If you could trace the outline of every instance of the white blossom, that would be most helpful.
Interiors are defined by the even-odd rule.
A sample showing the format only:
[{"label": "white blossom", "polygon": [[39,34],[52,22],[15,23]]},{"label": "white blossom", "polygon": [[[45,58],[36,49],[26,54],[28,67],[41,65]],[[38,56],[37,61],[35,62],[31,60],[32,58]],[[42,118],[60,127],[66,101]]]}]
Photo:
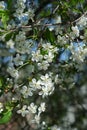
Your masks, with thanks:
[{"label": "white blossom", "polygon": [[32,113],[36,113],[37,111],[37,106],[33,103],[31,103],[29,107],[28,105],[28,110]]},{"label": "white blossom", "polygon": [[62,16],[57,16],[54,18],[56,24],[57,23],[61,23],[62,22],[61,17]]},{"label": "white blossom", "polygon": [[83,62],[87,54],[87,50],[86,47],[85,47],[78,45],[77,50],[76,48],[73,44],[72,42],[71,45],[69,47],[70,51],[71,49],[72,56],[70,56],[74,59],[73,60],[80,63],[81,62]]},{"label": "white blossom", "polygon": [[[67,44],[69,40],[67,36],[63,36],[59,35],[57,37],[58,44],[62,45],[60,46]],[[57,49],[58,49],[58,48],[57,47]]]},{"label": "white blossom", "polygon": [[72,26],[72,30],[74,34],[78,37],[79,35],[79,30],[77,26]]},{"label": "white blossom", "polygon": [[14,67],[9,67],[8,66],[7,71],[13,78],[18,79],[19,75],[18,69],[17,71]]},{"label": "white blossom", "polygon": [[37,50],[35,53],[33,50],[32,55],[32,61],[34,61],[39,62],[37,61],[42,61],[43,57],[40,52],[40,50]]},{"label": "white blossom", "polygon": [[17,42],[21,42],[26,40],[25,32],[23,31],[19,31],[19,34],[16,35],[15,41]]},{"label": "white blossom", "polygon": [[32,89],[37,90],[35,89],[40,89],[41,87],[41,81],[39,79],[37,82],[35,78],[34,77],[30,83],[29,81],[29,85]]},{"label": "white blossom", "polygon": [[23,86],[21,90],[20,89],[21,95],[22,93],[24,98],[28,98],[28,96],[32,96],[33,95],[32,90],[32,89],[26,86]]},{"label": "white blossom", "polygon": [[10,40],[6,42],[7,47],[10,48],[14,48],[14,44],[15,44],[11,38]]},{"label": "white blossom", "polygon": [[34,9],[30,8],[28,9],[28,13],[29,19],[32,19],[30,20],[34,21],[33,18],[35,15],[34,13]]},{"label": "white blossom", "polygon": [[82,27],[87,25],[87,17],[86,16],[82,16],[78,22],[77,21],[77,25],[80,25]]},{"label": "white blossom", "polygon": [[30,112],[27,110],[27,106],[25,104],[21,109],[17,111],[17,113],[22,115],[24,117]]},{"label": "white blossom", "polygon": [[49,66],[49,65],[48,61],[41,61],[43,62],[36,64],[38,65],[38,69],[41,70],[47,70]]},{"label": "white blossom", "polygon": [[44,75],[40,75],[42,76],[40,77],[43,83],[43,85],[49,84],[53,82],[52,81],[48,74],[46,73],[44,77]]},{"label": "white blossom", "polygon": [[42,46],[45,50],[50,51],[48,50],[53,49],[53,45],[52,47],[51,43],[45,43],[43,44],[42,45]]},{"label": "white blossom", "polygon": [[41,82],[42,87],[40,93],[39,91],[39,95],[42,95],[43,98],[46,96],[50,95],[50,93],[51,95],[54,90],[54,85],[51,79],[47,73],[44,77],[43,75],[41,76],[42,84]]},{"label": "white blossom", "polygon": [[44,59],[48,61],[47,62],[51,63],[54,57],[54,54],[53,53],[49,51],[48,54],[44,55]]},{"label": "white blossom", "polygon": [[38,124],[40,123],[40,115],[35,115],[34,121]]},{"label": "white blossom", "polygon": [[6,2],[2,1],[0,3],[0,9],[5,9],[6,7],[5,8],[5,3]]},{"label": "white blossom", "polygon": [[22,55],[21,57],[20,54],[16,54],[16,57],[13,59],[16,66],[21,65],[23,65]]},{"label": "white blossom", "polygon": [[45,102],[41,103],[40,107],[38,109],[40,113],[45,111],[45,103],[43,103]]},{"label": "white blossom", "polygon": [[54,90],[54,87],[52,86],[42,86],[42,91],[39,92],[39,95],[42,95],[43,98],[47,96],[51,95]]}]

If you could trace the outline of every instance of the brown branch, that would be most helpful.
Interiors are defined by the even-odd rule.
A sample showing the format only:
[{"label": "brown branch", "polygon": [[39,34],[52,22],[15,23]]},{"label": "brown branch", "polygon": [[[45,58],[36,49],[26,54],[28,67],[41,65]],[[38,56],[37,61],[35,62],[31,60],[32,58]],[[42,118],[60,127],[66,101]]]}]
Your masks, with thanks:
[{"label": "brown branch", "polygon": [[60,23],[56,23],[54,24],[37,24],[26,26],[22,26],[22,28],[27,28],[38,27],[43,26],[41,27],[52,26],[56,26],[62,24]]}]

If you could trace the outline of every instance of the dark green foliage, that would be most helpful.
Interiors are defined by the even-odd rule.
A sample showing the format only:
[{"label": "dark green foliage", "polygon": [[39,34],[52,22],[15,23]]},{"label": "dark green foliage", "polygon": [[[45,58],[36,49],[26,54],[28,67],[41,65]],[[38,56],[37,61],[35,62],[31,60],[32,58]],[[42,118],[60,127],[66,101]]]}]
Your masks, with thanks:
[{"label": "dark green foliage", "polygon": [[4,113],[3,114],[3,115],[0,119],[0,124],[5,124],[9,122],[12,116],[12,110],[8,109],[10,110],[8,110]]}]

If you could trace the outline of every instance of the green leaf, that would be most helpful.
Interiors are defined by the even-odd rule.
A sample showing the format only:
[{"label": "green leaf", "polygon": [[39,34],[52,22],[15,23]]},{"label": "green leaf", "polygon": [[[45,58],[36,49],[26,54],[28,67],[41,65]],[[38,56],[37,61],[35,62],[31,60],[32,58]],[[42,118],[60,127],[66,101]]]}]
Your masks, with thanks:
[{"label": "green leaf", "polygon": [[4,80],[1,76],[0,79],[0,88],[3,86]]},{"label": "green leaf", "polygon": [[5,29],[7,25],[7,22],[9,19],[8,15],[4,15],[3,13],[2,18],[1,20],[4,26]]},{"label": "green leaf", "polygon": [[51,130],[49,127],[45,130]]},{"label": "green leaf", "polygon": [[44,35],[45,35],[45,38],[52,43],[55,41],[55,37],[53,32],[51,31],[48,30],[50,29],[47,29]]},{"label": "green leaf", "polygon": [[8,4],[7,5],[8,9],[11,9],[12,7],[12,0],[8,0]]},{"label": "green leaf", "polygon": [[0,17],[3,24],[4,28],[6,28],[8,20],[9,20],[9,11],[7,10],[0,10]]},{"label": "green leaf", "polygon": [[0,78],[0,89],[2,86],[2,80]]},{"label": "green leaf", "polygon": [[12,110],[11,109],[9,110],[5,113],[4,113],[2,118],[0,118],[0,124],[4,124],[9,122],[12,116]]},{"label": "green leaf", "polygon": [[48,8],[47,10],[43,10],[40,14],[41,17],[46,17],[50,15],[51,13],[50,9]]},{"label": "green leaf", "polygon": [[69,0],[69,5],[72,6],[76,6],[78,4],[83,4],[84,0],[71,0],[70,2]]}]

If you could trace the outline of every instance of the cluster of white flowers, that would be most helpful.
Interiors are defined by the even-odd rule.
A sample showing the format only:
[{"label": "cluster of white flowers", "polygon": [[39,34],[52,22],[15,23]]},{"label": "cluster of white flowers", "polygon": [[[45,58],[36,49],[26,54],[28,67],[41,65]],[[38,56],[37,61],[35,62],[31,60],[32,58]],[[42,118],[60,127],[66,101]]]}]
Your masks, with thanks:
[{"label": "cluster of white flowers", "polygon": [[41,90],[39,93],[39,95],[42,95],[42,97],[48,96],[48,95],[52,94],[52,93],[54,90],[54,85],[52,81],[51,76],[50,78],[48,74],[47,73],[44,77],[42,74],[41,79],[41,87],[42,85]]},{"label": "cluster of white flowers", "polygon": [[17,55],[16,53],[16,56],[13,60],[16,66],[23,65],[24,58],[18,53]]},{"label": "cluster of white flowers", "polygon": [[77,25],[80,25],[78,26],[83,27],[87,25],[87,16],[82,16],[78,22],[77,21]]},{"label": "cluster of white flowers", "polygon": [[18,69],[17,71],[14,67],[10,67],[10,65],[7,69],[7,71],[13,78],[18,79],[19,75]]},{"label": "cluster of white flowers", "polygon": [[60,46],[66,45],[69,41],[68,36],[66,34],[65,36],[63,35],[64,36],[58,35],[57,38],[57,42],[58,42]]},{"label": "cluster of white flowers", "polygon": [[83,46],[80,46],[78,45],[77,49],[73,44],[72,42],[71,45],[70,44],[69,48],[72,54],[71,58],[72,56],[73,60],[77,62],[77,63],[84,62],[84,60],[87,55],[87,48]]},{"label": "cluster of white flowers", "polygon": [[43,54],[42,56],[40,50],[35,51],[37,52],[33,51],[32,54],[32,61],[36,61],[37,62],[42,61],[43,57]]},{"label": "cluster of white flowers", "polygon": [[40,122],[40,117],[41,113],[45,111],[45,104],[46,103],[42,102],[39,107],[33,103],[29,103],[31,104],[29,106],[25,105],[23,105],[23,107],[17,111],[17,113],[22,115],[24,118],[26,115],[33,114],[34,115],[34,119],[31,121],[36,123],[39,124]]},{"label": "cluster of white flowers", "polygon": [[22,115],[23,117],[30,112],[27,110],[27,106],[25,104],[21,109],[17,111],[17,113]]},{"label": "cluster of white flowers", "polygon": [[29,54],[31,50],[32,45],[33,47],[34,42],[30,40],[26,39],[25,32],[24,31],[20,31],[18,35],[16,35],[15,44],[15,48],[18,53],[25,54],[25,53]]},{"label": "cluster of white flowers", "polygon": [[26,87],[28,86],[23,86],[21,90],[22,91],[20,91],[24,98],[28,98],[28,96],[32,96],[33,95],[32,90],[33,89]]},{"label": "cluster of white flowers", "polygon": [[71,26],[71,30],[68,34],[68,37],[70,41],[72,41],[80,36],[80,30],[78,25],[74,25],[76,26]]},{"label": "cluster of white flowers", "polygon": [[52,43],[43,43],[41,49],[39,49],[35,52],[36,51],[32,52],[32,61],[36,61],[38,66],[39,71],[40,70],[44,69],[42,70],[47,70],[50,65],[51,61],[52,63],[55,56],[55,52],[56,54],[58,50],[58,48],[52,45],[50,44]]},{"label": "cluster of white flowers", "polygon": [[[26,6],[26,2],[28,1],[24,0],[17,0],[17,2],[15,6],[16,10],[16,12],[14,14],[15,17],[19,19],[21,24],[24,25],[26,25],[27,24],[29,19],[31,19],[33,21],[34,14],[34,10],[31,8],[27,9]],[[26,12],[25,10],[26,8]]]},{"label": "cluster of white flowers", "polygon": [[8,48],[14,48],[14,44],[15,44],[11,38],[8,42],[7,40],[7,44],[6,42]]},{"label": "cluster of white flowers", "polygon": [[[14,88],[15,92],[19,91],[19,93],[18,97],[12,96],[12,101],[20,100],[20,98],[22,98],[25,100],[28,99],[34,95],[34,92],[38,94],[41,98],[44,98],[52,94],[54,90],[54,83],[51,76],[53,76],[49,73],[37,75],[39,76],[37,78],[33,78],[35,77],[29,79],[29,83],[28,85],[26,84],[21,86],[18,84],[18,80],[20,77],[20,73],[19,69],[16,68],[19,67],[19,68],[25,64],[26,64],[25,62],[26,58],[25,54],[29,55],[31,53],[29,52],[31,48],[31,42],[33,45],[33,41],[29,40],[31,41],[29,42],[26,37],[26,33],[23,31],[18,31],[20,32],[16,35],[15,40],[13,43],[16,43],[11,45],[12,41],[9,40],[7,44],[7,47],[12,48],[17,52],[15,56],[11,60],[8,65],[7,70],[7,71],[14,80],[15,83]],[[42,69],[47,70],[47,69],[51,62],[53,62],[54,57],[58,50],[56,46],[51,45],[51,43],[43,43],[42,46],[35,51],[33,49],[32,54],[30,57],[30,59],[32,63],[36,62],[39,70],[42,66]],[[41,105],[38,107],[32,103],[28,106],[29,105],[23,105],[21,109],[17,111],[17,113],[22,115],[23,117],[30,114],[34,114],[34,116],[32,120],[30,121],[35,122],[38,124],[40,123],[40,114],[45,111],[45,103],[42,103],[41,101]],[[9,83],[13,85],[13,82],[11,82]],[[18,98],[20,96],[19,100]],[[47,65],[48,63],[48,67]]]},{"label": "cluster of white flowers", "polygon": [[37,93],[43,97],[43,98],[51,94],[52,94],[52,93],[54,90],[54,83],[52,81],[51,77],[47,74],[43,75],[41,75],[39,80],[37,80],[34,78],[29,82],[29,86],[23,86],[20,91],[24,98],[29,98],[27,97],[32,96],[34,91],[40,91]]},{"label": "cluster of white flowers", "polygon": [[[6,73],[6,84],[5,88],[2,89],[2,81],[0,85],[1,93],[3,89],[3,93],[7,90],[9,90],[7,93],[9,100],[7,99],[8,102],[12,102],[13,104],[12,105],[17,108],[17,113],[22,115],[24,117],[32,115],[34,119],[31,119],[31,122],[36,122],[38,125],[40,122],[41,113],[45,111],[46,108],[44,100],[54,92],[55,88],[55,87],[59,85],[61,90],[64,87],[60,87],[62,86],[66,87],[68,83],[69,88],[72,88],[75,84],[73,77],[74,77],[70,69],[73,65],[73,63],[77,63],[81,66],[79,63],[84,63],[84,59],[86,59],[87,53],[86,43],[84,46],[79,45],[79,41],[80,33],[81,28],[87,25],[87,20],[86,16],[81,17],[79,21],[77,22],[75,26],[73,25],[69,25],[68,29],[63,26],[64,25],[59,24],[58,27],[56,26],[52,28],[48,27],[50,31],[54,31],[55,38],[57,38],[53,43],[43,40],[42,38],[38,39],[38,35],[37,31],[41,28],[37,25],[41,23],[42,22],[38,22],[37,17],[35,23],[34,20],[34,9],[30,8],[28,9],[26,5],[27,0],[17,0],[15,6],[14,4],[13,17],[10,22],[8,21],[7,25],[7,29],[4,31],[6,32],[3,36],[3,30],[1,30],[0,37],[3,43],[5,43],[6,41],[5,47],[10,54],[10,51],[14,51],[10,57],[10,61],[6,62],[4,57],[3,64],[7,62],[6,69],[0,62],[1,74],[4,69]],[[69,59],[71,63],[62,62],[57,60],[60,60],[61,50],[66,50],[66,48],[70,51],[71,55],[70,59]],[[53,24],[62,23],[62,17],[60,16],[55,16]],[[69,113],[66,117],[72,122],[74,122],[74,116]],[[56,125],[55,125],[50,129],[53,130],[61,130],[61,128]],[[5,8],[4,1],[0,2],[0,9],[4,9]],[[2,103],[0,103],[0,113],[4,112],[3,108],[4,108]],[[40,98],[36,99],[36,103],[34,103],[33,99],[34,94],[38,97]],[[83,37],[87,37],[85,32],[85,34],[82,34],[83,39],[80,40],[87,39]],[[78,43],[78,46],[74,46],[75,39]],[[14,106],[14,102],[16,102],[15,105],[17,102],[17,106]],[[46,27],[50,25],[51,24],[46,24]],[[10,87],[7,86],[11,86],[11,91],[10,91]],[[2,57],[0,57],[0,60],[2,60]],[[68,65],[72,64],[72,66]],[[13,34],[10,33],[13,32]],[[72,115],[72,120],[71,118]]]},{"label": "cluster of white flowers", "polygon": [[5,3],[6,2],[2,1],[0,3],[0,9],[5,9]]},{"label": "cluster of white flowers", "polygon": [[26,6],[25,5],[26,0],[17,0],[17,4],[15,5],[16,9],[16,11],[14,15],[14,16],[19,17],[23,15],[24,10]]},{"label": "cluster of white flowers", "polygon": [[38,80],[38,81],[34,78],[33,77],[32,81],[29,82],[29,86],[35,90],[37,89],[41,89],[41,80]]}]

